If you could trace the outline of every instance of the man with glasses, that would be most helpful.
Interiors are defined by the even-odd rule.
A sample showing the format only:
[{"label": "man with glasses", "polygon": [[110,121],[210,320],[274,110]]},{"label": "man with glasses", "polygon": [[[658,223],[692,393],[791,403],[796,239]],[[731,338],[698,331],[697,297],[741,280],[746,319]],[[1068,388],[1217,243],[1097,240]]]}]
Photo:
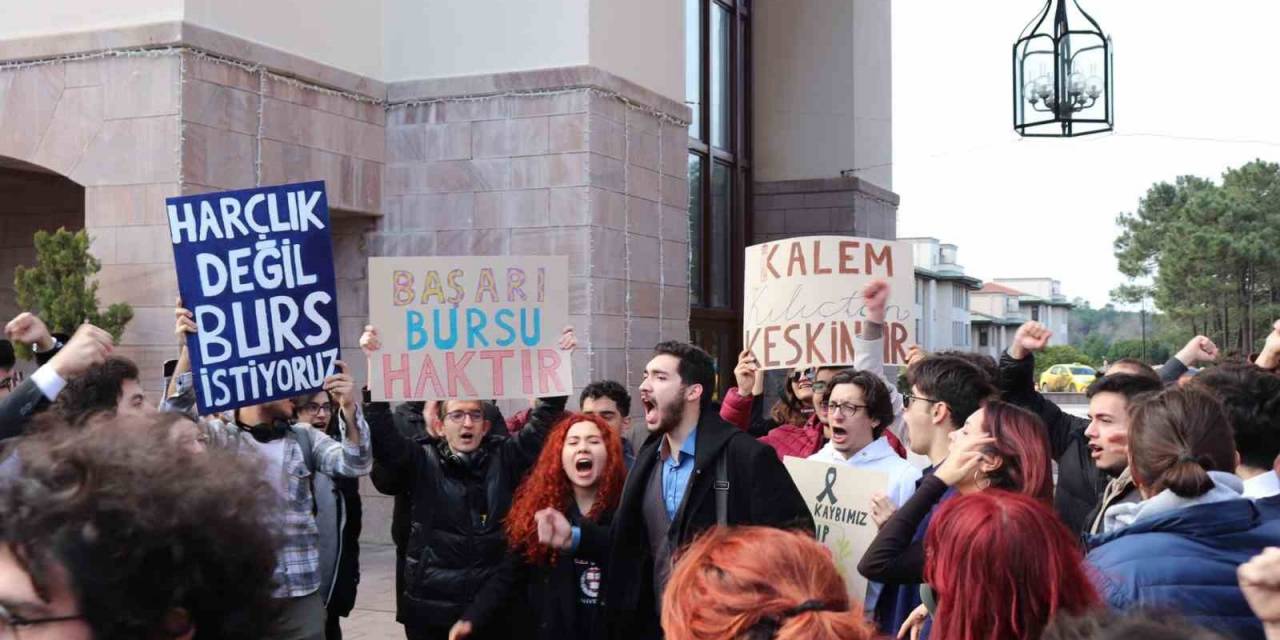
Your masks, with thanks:
[{"label": "man with glasses", "polygon": [[[479,400],[446,400],[439,402],[431,436],[422,444],[401,434],[395,427],[388,403],[366,401],[365,410],[372,430],[374,458],[383,482],[409,488],[411,526],[405,554],[403,593],[399,594],[399,616],[409,640],[451,638],[465,628],[470,639],[511,637],[502,617],[482,609],[498,600],[476,596],[504,588],[498,568],[507,553],[504,522],[517,486],[539,456],[549,430],[563,412],[568,397],[541,398],[522,429],[508,438],[499,437],[486,415],[486,403]],[[369,326],[359,344],[370,358],[382,347],[376,329]],[[560,348],[570,352],[576,344],[572,330],[567,328],[560,341]],[[494,620],[486,627],[473,628],[461,620]]]},{"label": "man with glasses", "polygon": [[[829,383],[827,409],[829,441],[821,450],[807,459],[834,464],[845,465],[886,474],[888,481],[883,488],[894,508],[901,507],[911,496],[921,475],[920,470],[899,455],[890,445],[885,434],[895,418],[890,388],[877,376],[867,371],[844,370],[836,374]],[[874,581],[869,583],[866,596],[866,608],[874,611],[884,585]]]}]

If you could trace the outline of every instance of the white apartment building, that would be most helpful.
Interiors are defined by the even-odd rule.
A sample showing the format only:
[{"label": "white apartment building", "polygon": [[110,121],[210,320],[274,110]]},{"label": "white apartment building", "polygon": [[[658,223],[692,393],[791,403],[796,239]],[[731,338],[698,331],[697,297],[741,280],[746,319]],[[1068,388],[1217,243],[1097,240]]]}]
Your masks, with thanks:
[{"label": "white apartment building", "polygon": [[957,247],[953,244],[943,243],[935,238],[902,238],[901,240],[912,243],[915,268],[915,307],[916,321],[915,332],[917,343],[927,351],[957,350],[970,350],[972,346],[970,322],[970,295],[981,287],[981,281],[964,273],[964,268],[957,263]]}]

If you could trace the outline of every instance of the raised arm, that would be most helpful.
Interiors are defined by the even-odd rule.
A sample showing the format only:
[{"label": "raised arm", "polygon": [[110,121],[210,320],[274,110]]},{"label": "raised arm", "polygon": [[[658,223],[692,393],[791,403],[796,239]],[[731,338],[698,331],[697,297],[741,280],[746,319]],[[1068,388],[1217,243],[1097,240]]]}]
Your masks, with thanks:
[{"label": "raised arm", "polygon": [[338,372],[326,378],[323,388],[330,393],[339,406],[338,419],[339,431],[344,434],[341,444],[325,434],[317,433],[313,441],[313,449],[319,472],[346,477],[356,477],[368,474],[371,470],[372,460],[369,425],[354,398],[355,390],[354,380],[347,372],[347,365],[339,360],[337,364]]},{"label": "raised arm", "polygon": [[862,294],[866,316],[861,324],[862,329],[855,341],[855,357],[854,368],[872,373],[881,378],[889,389],[895,418],[901,415],[904,407],[902,395],[898,390],[897,381],[889,379],[885,371],[884,362],[883,339],[887,305],[891,289],[887,281],[878,279],[870,282],[864,287]]},{"label": "raised arm", "polygon": [[1053,457],[1058,458],[1076,441],[1075,432],[1084,430],[1088,425],[1088,420],[1064,412],[1053,402],[1047,399],[1034,389],[1034,352],[1044,349],[1052,335],[1051,331],[1038,322],[1031,321],[1023,324],[1017,331],[1013,341],[1006,353],[1001,355],[999,386],[1004,400],[1024,408],[1038,415],[1046,426]]}]

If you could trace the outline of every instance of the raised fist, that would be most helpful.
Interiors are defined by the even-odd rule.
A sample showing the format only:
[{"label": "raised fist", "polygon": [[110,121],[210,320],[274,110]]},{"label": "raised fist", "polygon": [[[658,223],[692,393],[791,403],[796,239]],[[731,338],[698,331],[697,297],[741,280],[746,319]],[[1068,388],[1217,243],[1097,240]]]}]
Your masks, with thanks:
[{"label": "raised fist", "polygon": [[1217,359],[1219,352],[1218,347],[1207,336],[1199,335],[1190,340],[1175,356],[1180,361],[1188,368],[1202,362],[1211,362]]},{"label": "raised fist", "polygon": [[10,341],[34,346],[37,351],[45,352],[53,348],[54,340],[52,335],[44,322],[37,316],[29,312],[23,312],[10,321],[5,327],[5,335]]},{"label": "raised fist", "polygon": [[877,279],[869,282],[864,286],[862,293],[867,319],[871,322],[878,324],[884,324],[885,320],[887,303],[890,292],[890,286],[888,282],[882,279]]},{"label": "raised fist", "polygon": [[738,393],[743,396],[749,396],[754,395],[756,383],[760,376],[758,364],[753,354],[749,350],[745,350],[740,353],[738,362],[734,370]]},{"label": "raised fist", "polygon": [[1039,352],[1045,348],[1053,334],[1047,327],[1037,321],[1029,321],[1020,326],[1009,349],[1009,355],[1015,359],[1021,360],[1031,353]]},{"label": "raised fist", "polygon": [[67,343],[48,363],[61,378],[68,380],[81,375],[93,367],[101,365],[113,350],[113,341],[109,333],[93,325],[87,323],[80,326]]}]

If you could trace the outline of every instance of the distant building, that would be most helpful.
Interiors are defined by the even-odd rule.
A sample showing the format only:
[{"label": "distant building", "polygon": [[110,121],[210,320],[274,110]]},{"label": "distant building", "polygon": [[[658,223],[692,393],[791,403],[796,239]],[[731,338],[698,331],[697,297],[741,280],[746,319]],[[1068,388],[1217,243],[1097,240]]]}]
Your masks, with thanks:
[{"label": "distant building", "polygon": [[1069,343],[1069,312],[1073,305],[1062,295],[1060,282],[1051,278],[998,278],[987,283],[979,290],[971,294],[970,315],[973,350],[997,357],[1009,346],[1018,326],[1027,321],[1039,321],[1054,332],[1049,345],[1064,345]]},{"label": "distant building", "polygon": [[901,238],[913,245],[915,270],[915,329],[916,341],[926,352],[954,349],[971,350],[970,319],[970,294],[981,287],[981,281],[964,273],[964,268],[957,263],[957,247],[953,244],[942,243],[937,238]]}]

